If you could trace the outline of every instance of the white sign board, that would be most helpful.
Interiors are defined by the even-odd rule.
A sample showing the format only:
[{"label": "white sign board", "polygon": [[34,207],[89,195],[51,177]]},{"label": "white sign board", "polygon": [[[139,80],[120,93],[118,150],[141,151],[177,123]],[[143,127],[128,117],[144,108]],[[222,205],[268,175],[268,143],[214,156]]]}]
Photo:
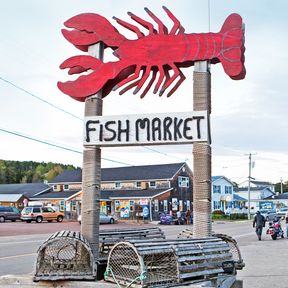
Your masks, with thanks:
[{"label": "white sign board", "polygon": [[209,135],[209,126],[208,122],[207,111],[195,111],[193,112],[167,113],[156,114],[104,116],[96,116],[86,117],[84,120],[84,146],[89,146],[93,145],[98,146],[120,146],[143,145],[178,144],[186,144],[198,141],[208,141]]}]

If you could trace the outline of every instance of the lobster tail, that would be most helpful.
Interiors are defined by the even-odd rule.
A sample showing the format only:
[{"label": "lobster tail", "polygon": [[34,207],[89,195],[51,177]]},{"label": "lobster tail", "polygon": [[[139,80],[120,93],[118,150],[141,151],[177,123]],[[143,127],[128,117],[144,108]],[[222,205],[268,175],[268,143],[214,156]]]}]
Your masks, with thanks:
[{"label": "lobster tail", "polygon": [[231,78],[235,80],[239,80],[244,79],[246,72],[244,64],[244,54],[245,50],[244,43],[244,25],[242,19],[240,15],[234,13],[229,16],[225,21],[221,29],[219,34],[222,34],[222,40],[220,54],[217,58],[221,61],[224,70]]},{"label": "lobster tail", "polygon": [[75,30],[70,30],[62,29],[62,33],[65,38],[75,46],[79,49],[83,51],[88,51],[88,46],[95,44],[101,41],[105,43],[108,47],[119,47],[121,43],[127,39],[121,34],[118,31],[107,19],[97,14],[93,13],[84,13],[75,16],[66,21],[64,24],[67,28],[72,28]]}]

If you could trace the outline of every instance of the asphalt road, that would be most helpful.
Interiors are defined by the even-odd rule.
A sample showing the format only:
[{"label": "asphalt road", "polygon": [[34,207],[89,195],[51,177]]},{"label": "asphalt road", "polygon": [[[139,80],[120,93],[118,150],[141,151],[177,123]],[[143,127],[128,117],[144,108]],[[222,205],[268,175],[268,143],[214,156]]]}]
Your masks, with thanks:
[{"label": "asphalt road", "polygon": [[[237,278],[243,280],[245,288],[288,288],[288,239],[280,239],[273,241],[264,231],[262,241],[258,241],[250,221],[243,221],[241,222],[214,222],[212,227],[213,231],[230,235],[237,240],[243,258],[246,266],[242,271],[238,271]],[[51,223],[43,223],[39,224],[18,222],[14,223],[7,222],[0,224],[0,275],[14,274],[15,275],[28,274],[33,272],[38,247],[54,232],[64,230],[80,231],[80,225],[75,222]],[[161,228],[164,232],[167,238],[176,238],[179,232],[187,228],[192,229],[191,225],[184,226],[168,225],[167,226],[161,225]],[[101,225],[99,229],[110,229],[123,227],[127,227],[131,228],[131,225],[140,226],[136,224],[116,224],[112,225]],[[147,227],[156,224],[141,224]]]}]

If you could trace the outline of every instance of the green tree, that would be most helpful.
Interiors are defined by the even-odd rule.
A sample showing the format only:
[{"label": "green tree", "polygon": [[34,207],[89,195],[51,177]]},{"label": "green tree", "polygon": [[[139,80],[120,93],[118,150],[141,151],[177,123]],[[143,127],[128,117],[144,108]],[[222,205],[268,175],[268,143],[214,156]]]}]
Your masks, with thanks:
[{"label": "green tree", "polygon": [[66,169],[71,170],[78,169],[71,165],[64,165],[64,164],[48,162],[49,163],[40,162],[42,163],[31,161],[14,161],[4,160],[0,159],[0,184],[20,183],[24,183],[41,182],[46,179],[50,180],[54,178],[61,173]]},{"label": "green tree", "polygon": [[[279,183],[274,184],[275,190],[275,192],[277,192],[281,193],[281,182],[277,182]],[[283,193],[286,192],[288,192],[288,181],[287,181],[283,183],[282,184]]]}]

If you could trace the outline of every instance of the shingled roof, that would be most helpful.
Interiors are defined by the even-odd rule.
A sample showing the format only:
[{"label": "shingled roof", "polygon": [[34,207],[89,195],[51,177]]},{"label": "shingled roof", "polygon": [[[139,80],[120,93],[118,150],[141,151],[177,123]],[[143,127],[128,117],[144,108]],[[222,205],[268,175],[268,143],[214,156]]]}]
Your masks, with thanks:
[{"label": "shingled roof", "polygon": [[[102,182],[107,181],[132,181],[150,180],[171,179],[182,167],[186,165],[184,162],[180,163],[165,164],[153,165],[131,166],[126,167],[102,168],[101,171]],[[76,170],[68,171],[68,169],[50,181],[51,184],[56,183],[82,183],[82,172],[81,168]]]},{"label": "shingled roof", "polygon": [[52,190],[52,189],[49,185],[42,183],[25,183],[21,184],[0,184],[0,194],[22,194],[29,198],[33,197],[34,195],[38,193],[47,191],[47,192]]},{"label": "shingled roof", "polygon": [[[171,192],[174,188],[167,188],[163,189],[131,189],[123,190],[119,189],[109,190],[101,190],[100,193],[100,200],[123,199],[127,198],[129,199],[134,198],[132,199],[139,198],[154,198],[154,197],[162,194],[167,192]],[[76,196],[77,194],[81,193],[81,190],[68,190],[70,191],[52,192],[54,191],[45,193],[47,192],[32,197],[33,200],[52,199],[66,199],[70,197]]]}]

